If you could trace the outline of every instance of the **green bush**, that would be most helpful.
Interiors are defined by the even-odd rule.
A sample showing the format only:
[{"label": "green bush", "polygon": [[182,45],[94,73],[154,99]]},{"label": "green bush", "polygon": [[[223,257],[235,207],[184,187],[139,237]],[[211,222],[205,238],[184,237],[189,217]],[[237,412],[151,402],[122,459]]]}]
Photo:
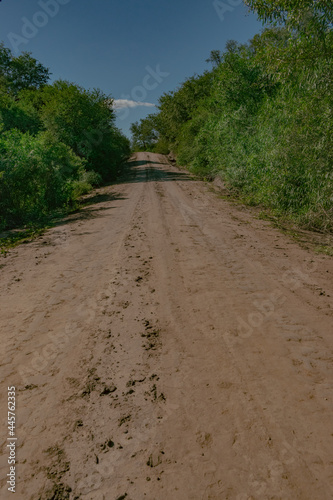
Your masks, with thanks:
[{"label": "green bush", "polygon": [[155,143],[153,150],[156,153],[160,154],[167,155],[170,153],[170,149],[168,143],[165,139],[161,138]]},{"label": "green bush", "polygon": [[79,86],[65,81],[57,81],[51,85],[47,85],[50,71],[27,53],[14,57],[10,50],[0,43],[0,229],[34,221],[42,218],[56,210],[71,206],[76,199],[101,183],[116,178],[123,163],[130,155],[130,147],[128,139],[115,127],[115,116],[112,107],[112,99],[97,89],[86,90]]},{"label": "green bush", "polygon": [[55,138],[71,147],[75,154],[85,159],[87,170],[92,170],[99,173],[105,182],[115,178],[120,164],[129,157],[130,151],[129,142],[114,125],[114,112],[108,103],[110,98],[98,90],[88,91],[74,84],[63,81],[57,81],[51,86],[45,86],[40,96],[43,102],[41,109],[41,115],[44,126]]},{"label": "green bush", "polygon": [[332,93],[326,85],[324,90],[319,84],[323,75],[318,75],[316,85],[305,75],[299,79],[297,88],[293,85],[284,85],[274,98],[267,98],[255,117],[247,116],[238,129],[231,118],[226,125],[221,119],[215,130],[215,142],[217,154],[210,165],[211,169],[219,165],[223,176],[231,186],[241,190],[250,202],[264,204],[308,227],[333,230],[333,180],[332,159],[333,153],[332,130]]},{"label": "green bush", "polygon": [[22,102],[14,100],[7,94],[0,91],[0,130],[5,131],[12,129],[17,129],[23,132],[29,132],[32,134],[37,134],[41,127],[41,122],[37,111],[31,103],[22,103]]},{"label": "green bush", "polygon": [[0,224],[2,228],[16,225],[39,219],[53,211],[68,205],[75,199],[75,186],[72,181],[78,180],[84,171],[84,162],[73,153],[68,146],[54,140],[49,134],[41,133],[35,137],[17,130],[3,133],[0,139],[0,211],[1,215]]},{"label": "green bush", "polygon": [[84,171],[81,175],[79,179],[72,182],[73,192],[73,199],[77,199],[81,196],[90,192],[93,187],[97,187],[102,183],[102,179],[99,173],[91,171],[87,171],[89,172]]}]

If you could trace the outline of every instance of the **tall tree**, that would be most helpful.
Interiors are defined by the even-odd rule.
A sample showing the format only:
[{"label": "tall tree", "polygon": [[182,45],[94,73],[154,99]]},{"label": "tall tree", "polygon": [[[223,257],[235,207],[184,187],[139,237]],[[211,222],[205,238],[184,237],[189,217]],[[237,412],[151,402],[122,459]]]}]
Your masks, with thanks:
[{"label": "tall tree", "polygon": [[30,53],[25,52],[16,57],[12,55],[10,49],[6,48],[3,43],[0,43],[0,84],[9,91],[15,94],[24,89],[38,89],[44,86],[48,81],[50,77],[50,73],[49,69],[32,57]]},{"label": "tall tree", "polygon": [[132,145],[133,149],[144,151],[151,151],[154,147],[157,140],[156,125],[156,118],[154,115],[150,115],[139,122],[132,123],[130,128],[132,135]]}]

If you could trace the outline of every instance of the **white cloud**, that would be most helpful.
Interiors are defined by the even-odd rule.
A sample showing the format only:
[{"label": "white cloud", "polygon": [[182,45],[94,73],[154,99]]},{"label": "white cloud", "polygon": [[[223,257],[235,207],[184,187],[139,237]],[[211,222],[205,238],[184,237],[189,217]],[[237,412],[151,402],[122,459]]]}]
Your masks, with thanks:
[{"label": "white cloud", "polygon": [[113,101],[113,109],[117,110],[125,108],[132,108],[140,106],[151,107],[155,107],[155,104],[145,102],[129,100],[127,99],[118,99]]}]

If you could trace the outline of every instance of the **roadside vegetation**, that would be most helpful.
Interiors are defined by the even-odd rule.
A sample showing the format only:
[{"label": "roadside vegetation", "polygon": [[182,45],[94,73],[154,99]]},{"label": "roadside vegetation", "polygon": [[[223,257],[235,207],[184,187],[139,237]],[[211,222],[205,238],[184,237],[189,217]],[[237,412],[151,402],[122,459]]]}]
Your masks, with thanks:
[{"label": "roadside vegetation", "polygon": [[130,143],[115,126],[115,116],[110,104],[113,100],[99,90],[86,90],[76,84],[65,81],[59,81],[49,84],[50,72],[27,52],[15,58],[7,47],[0,43],[0,230],[14,228],[19,226],[39,224],[51,214],[74,207],[77,199],[97,185],[115,179],[119,169],[130,153]]},{"label": "roadside vegetation", "polygon": [[166,153],[171,150],[177,157],[177,162],[203,178],[209,179],[219,175],[231,189],[249,203],[269,207],[277,215],[286,217],[304,227],[322,231],[333,231],[333,4],[324,0],[277,0],[273,1],[247,0],[247,4],[264,23],[264,29],[245,45],[229,40],[223,52],[215,49],[207,60],[213,67],[202,75],[190,77],[178,89],[160,96],[158,113],[132,125],[133,145],[136,149]]}]

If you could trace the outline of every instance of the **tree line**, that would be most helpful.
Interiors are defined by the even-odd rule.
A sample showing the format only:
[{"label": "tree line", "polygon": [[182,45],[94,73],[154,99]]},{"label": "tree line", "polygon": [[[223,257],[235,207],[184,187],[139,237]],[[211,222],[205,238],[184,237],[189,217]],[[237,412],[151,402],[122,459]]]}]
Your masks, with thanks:
[{"label": "tree line", "polygon": [[189,78],[176,90],[163,94],[159,100],[158,113],[132,125],[132,140],[134,148],[164,153],[175,152],[179,164],[204,178],[212,178],[217,175],[221,176],[229,187],[250,203],[269,207],[275,212],[309,228],[328,231],[333,230],[333,57],[333,4],[324,0],[266,0],[246,0],[247,5],[264,23],[263,30],[244,45],[230,40],[223,51],[214,50],[207,61],[213,68],[201,75]]},{"label": "tree line", "polygon": [[50,85],[50,71],[27,52],[15,57],[3,43],[0,46],[0,230],[14,227],[39,221],[53,213],[73,206],[78,198],[89,191],[94,186],[114,179],[119,169],[130,153],[130,145],[128,139],[115,127],[115,116],[112,106],[112,98],[98,89],[88,90],[68,81],[59,80]]}]

